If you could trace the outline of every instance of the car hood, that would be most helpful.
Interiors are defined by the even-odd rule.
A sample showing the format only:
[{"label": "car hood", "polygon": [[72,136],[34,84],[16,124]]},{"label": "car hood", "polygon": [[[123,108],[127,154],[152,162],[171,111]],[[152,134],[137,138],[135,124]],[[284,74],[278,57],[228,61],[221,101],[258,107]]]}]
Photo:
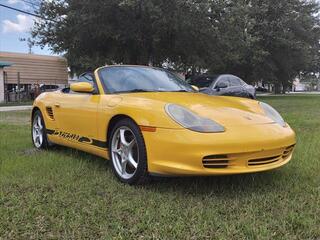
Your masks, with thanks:
[{"label": "car hood", "polygon": [[[165,105],[170,103],[177,104],[189,109],[194,112],[203,117],[211,119],[226,127],[233,126],[259,124],[268,124],[273,122],[270,118],[266,117],[258,102],[254,100],[243,98],[219,96],[210,96],[202,93],[166,92],[153,93],[149,92],[147,93],[138,93],[124,94],[120,97],[125,101],[127,106],[130,105],[137,107],[138,106],[142,107],[150,113],[163,114],[165,111]],[[159,116],[160,118],[164,116]]]}]

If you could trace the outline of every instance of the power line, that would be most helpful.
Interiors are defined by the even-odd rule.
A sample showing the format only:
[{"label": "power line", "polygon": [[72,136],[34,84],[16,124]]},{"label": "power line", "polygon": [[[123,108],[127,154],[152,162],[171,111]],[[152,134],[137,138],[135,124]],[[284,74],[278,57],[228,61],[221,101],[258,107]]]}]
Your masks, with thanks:
[{"label": "power line", "polygon": [[28,0],[19,0],[26,4],[32,6],[33,7],[37,6],[35,7],[40,7],[40,3],[36,2],[38,1],[30,0],[32,1]]},{"label": "power line", "polygon": [[58,22],[55,20],[46,18],[36,14],[32,13],[19,9],[12,7],[2,4],[0,4],[0,7],[2,7],[12,10],[23,13],[29,15],[45,20],[49,21]]}]

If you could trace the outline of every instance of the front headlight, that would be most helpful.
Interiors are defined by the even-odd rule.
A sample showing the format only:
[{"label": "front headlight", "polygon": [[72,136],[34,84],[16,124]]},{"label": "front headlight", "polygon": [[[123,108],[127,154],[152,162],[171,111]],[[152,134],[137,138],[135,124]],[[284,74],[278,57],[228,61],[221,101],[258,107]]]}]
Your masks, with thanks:
[{"label": "front headlight", "polygon": [[220,125],[212,120],[205,118],[202,117],[194,113],[190,110],[186,108],[179,105],[173,104],[167,104],[165,107],[166,112],[172,119],[185,128],[189,129],[193,131],[205,133],[212,133],[223,132],[225,131],[224,127]]},{"label": "front headlight", "polygon": [[266,115],[267,116],[273,120],[273,121],[277,123],[283,127],[285,127],[287,126],[284,120],[281,116],[274,108],[267,104],[263,102],[260,102],[260,105],[264,111]]}]

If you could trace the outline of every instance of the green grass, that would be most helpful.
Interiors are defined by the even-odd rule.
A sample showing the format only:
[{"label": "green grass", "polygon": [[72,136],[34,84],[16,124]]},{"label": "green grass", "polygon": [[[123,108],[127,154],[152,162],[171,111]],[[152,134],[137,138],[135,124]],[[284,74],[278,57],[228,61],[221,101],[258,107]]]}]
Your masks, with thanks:
[{"label": "green grass", "polygon": [[287,96],[285,97],[266,97],[261,99],[271,104],[279,110],[297,133],[298,143],[293,159],[288,165],[278,170],[256,174],[232,176],[197,178],[175,178],[158,180],[147,185],[134,187],[121,184],[114,178],[108,161],[74,150],[58,147],[48,151],[35,151],[30,140],[29,112],[0,113],[0,239],[81,239],[85,238],[96,239],[196,239],[320,239],[320,96]]},{"label": "green grass", "polygon": [[27,101],[21,101],[20,103],[18,102],[12,102],[4,103],[0,103],[0,107],[13,106],[19,106],[32,105],[33,103],[33,101],[29,100]]}]

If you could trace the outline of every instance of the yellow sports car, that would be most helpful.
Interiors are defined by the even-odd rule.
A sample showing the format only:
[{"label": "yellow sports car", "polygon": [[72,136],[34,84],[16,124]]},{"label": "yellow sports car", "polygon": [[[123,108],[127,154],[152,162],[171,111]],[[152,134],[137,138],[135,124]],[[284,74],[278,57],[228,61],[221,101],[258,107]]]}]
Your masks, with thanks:
[{"label": "yellow sports car", "polygon": [[36,148],[46,148],[52,144],[57,144],[79,149],[111,160],[114,173],[122,182],[133,184],[142,182],[150,175],[173,175],[177,176],[198,175],[222,175],[258,172],[278,168],[289,162],[296,142],[294,132],[275,109],[265,103],[253,100],[234,97],[210,96],[200,93],[175,75],[163,69],[143,66],[109,66],[99,68],[93,73],[87,73],[80,76],[79,82],[71,84],[70,88],[42,94],[35,100],[32,113],[32,139]]}]

